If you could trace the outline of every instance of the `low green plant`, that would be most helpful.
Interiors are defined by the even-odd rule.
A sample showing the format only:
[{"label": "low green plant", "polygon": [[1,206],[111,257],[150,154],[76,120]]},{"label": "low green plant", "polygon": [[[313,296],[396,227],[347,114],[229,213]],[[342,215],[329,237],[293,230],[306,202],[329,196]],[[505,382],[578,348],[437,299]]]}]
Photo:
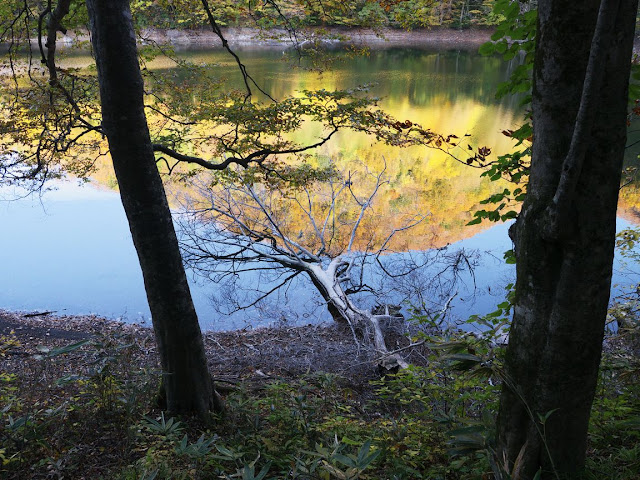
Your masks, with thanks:
[{"label": "low green plant", "polygon": [[[149,379],[128,367],[132,345],[117,334],[106,334],[65,345],[49,347],[40,346],[32,356],[20,350],[20,368],[16,374],[0,373],[0,473],[1,478],[24,478],[24,471],[37,478],[45,472],[53,478],[73,478],[87,465],[83,458],[82,442],[101,442],[103,437],[112,435],[111,430],[118,431],[118,440],[114,446],[128,450],[126,442],[132,440],[136,422],[132,419],[141,417],[140,405],[148,402],[140,400],[146,391],[145,384]],[[105,341],[110,341],[112,355],[108,358]],[[12,338],[11,349],[20,348],[19,342]],[[100,450],[114,448],[107,442]],[[110,374],[104,375],[106,365]]]},{"label": "low green plant", "polygon": [[14,334],[16,333],[12,330],[8,335],[0,335],[0,357],[6,357],[7,353],[14,349],[20,348],[21,344]]},{"label": "low green plant", "polygon": [[[201,479],[212,478],[253,480],[412,479],[442,479],[453,480],[489,478],[512,480],[510,472],[505,472],[496,456],[494,426],[499,393],[504,321],[511,311],[508,301],[490,315],[477,318],[485,330],[473,334],[452,329],[413,340],[415,344],[422,340],[427,366],[414,366],[356,388],[346,378],[333,374],[313,374],[258,385],[241,385],[226,396],[227,412],[215,425],[215,431],[190,419],[169,417],[166,413],[143,411],[133,397],[129,412],[120,400],[112,403],[112,411],[97,389],[87,388],[87,382],[101,382],[103,377],[91,377],[104,357],[123,394],[141,389],[151,395],[149,370],[127,371],[130,348],[92,348],[92,342],[51,355],[52,350],[39,352],[41,360],[29,359],[37,374],[52,374],[56,362],[67,363],[73,355],[74,367],[62,382],[54,376],[34,376],[32,380],[4,372],[0,376],[0,396],[5,403],[0,407],[0,476],[20,479],[21,472],[77,478],[85,474],[82,452],[92,444],[110,448],[101,438],[119,438],[121,462],[104,469],[106,478],[125,480]],[[637,480],[640,452],[640,362],[626,344],[624,335],[608,338],[590,428],[587,480],[605,478]],[[52,393],[50,398],[34,400],[30,395],[36,378],[48,378],[48,384],[38,384]],[[537,416],[542,437],[548,417],[558,413],[551,411]],[[131,345],[127,338],[112,339],[116,344]]]},{"label": "low green plant", "polygon": [[168,437],[175,436],[182,432],[183,428],[180,421],[177,421],[172,417],[167,420],[165,420],[164,412],[162,412],[158,420],[144,415],[143,425],[146,429],[153,433]]},{"label": "low green plant", "polygon": [[188,436],[185,434],[179,443],[175,446],[175,452],[179,455],[184,455],[194,459],[201,459],[207,456],[212,449],[217,438],[216,436],[206,439],[203,433],[195,442],[191,443],[188,440]]}]

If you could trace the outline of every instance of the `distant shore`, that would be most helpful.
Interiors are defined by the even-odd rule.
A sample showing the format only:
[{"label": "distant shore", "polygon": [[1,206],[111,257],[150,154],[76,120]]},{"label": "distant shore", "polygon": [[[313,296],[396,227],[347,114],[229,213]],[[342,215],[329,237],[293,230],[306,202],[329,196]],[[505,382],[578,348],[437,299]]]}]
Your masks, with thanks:
[{"label": "distant shore", "polygon": [[[320,39],[327,44],[351,44],[359,46],[386,47],[428,47],[448,49],[476,49],[483,43],[491,39],[492,29],[475,28],[462,30],[438,27],[408,30],[386,28],[377,30],[354,28],[307,28],[300,31],[297,40],[303,46],[311,41]],[[140,33],[143,43],[155,42],[172,45],[179,48],[222,48],[222,42],[211,30],[143,29]],[[255,28],[225,28],[222,33],[231,47],[280,48],[293,44],[289,34],[286,30],[262,30]],[[59,37],[59,45],[62,48],[91,40],[88,33],[66,35]]]},{"label": "distant shore", "polygon": [[[304,46],[314,39],[319,39],[328,45],[350,44],[364,47],[369,46],[378,48],[391,47],[401,47],[474,50],[490,39],[495,30],[489,27],[477,27],[460,30],[446,27],[435,26],[426,28],[407,30],[392,28],[371,29],[338,27],[309,27],[299,30],[297,39],[300,45]],[[161,29],[150,28],[142,29],[139,33],[143,43],[150,43],[154,42],[172,45],[178,48],[222,48],[222,43],[218,36],[209,29]],[[289,33],[284,29],[263,30],[247,27],[229,27],[222,29],[222,33],[232,48],[236,47],[257,49],[261,48],[268,49],[288,47],[293,43]],[[58,37],[58,48],[72,47],[91,40],[87,31]],[[640,34],[637,34],[633,46],[634,53],[640,53]]]},{"label": "distant shore", "polygon": [[[323,28],[313,27],[302,30],[297,40],[303,46],[313,39],[323,38],[323,42],[330,45],[348,44],[365,47],[367,46],[379,48],[390,47],[400,47],[475,50],[490,39],[494,31],[492,28],[473,28],[461,30],[443,27],[435,27],[409,30],[385,28],[376,30],[356,28]],[[222,43],[218,36],[210,30],[204,29],[195,30],[161,29],[144,29],[139,33],[143,43],[150,43],[154,42],[172,45],[178,48],[222,48]],[[283,48],[293,44],[288,32],[280,29],[266,30],[244,27],[223,28],[223,35],[232,48],[241,48],[263,49]],[[87,42],[91,40],[87,33],[59,36],[59,47],[63,48],[74,46],[81,42]],[[634,53],[640,53],[640,35],[636,35],[633,48]]]},{"label": "distant shore", "polygon": [[[489,40],[493,30],[489,29],[478,29],[456,30],[448,28],[435,28],[414,30],[386,29],[377,30],[336,28],[324,29],[313,28],[301,31],[298,39],[302,44],[310,39],[326,37],[326,43],[347,43],[366,46],[425,46],[477,48],[483,43]],[[273,47],[280,47],[292,43],[287,31],[281,30],[262,31],[251,28],[226,28],[222,33],[232,46]],[[210,30],[160,30],[150,29],[141,32],[141,36],[156,41],[169,43],[178,46],[199,46],[218,47],[222,46],[220,39]]]},{"label": "distant shore", "polygon": [[[495,30],[491,28],[471,28],[462,30],[445,27],[433,26],[435,27],[408,30],[385,28],[375,30],[371,29],[330,27],[329,28],[309,27],[300,32],[299,42],[304,43],[305,39],[327,37],[326,43],[338,43],[380,47],[429,47],[443,49],[456,49],[471,50],[479,48],[482,44],[490,40]],[[287,31],[275,29],[262,31],[256,28],[239,27],[223,29],[223,34],[231,46],[259,48],[270,48],[286,46],[292,43]],[[223,47],[220,39],[210,30],[174,30],[149,29],[141,31],[141,36],[150,40],[182,47]],[[640,34],[637,34],[634,43],[634,53],[640,52]]]}]

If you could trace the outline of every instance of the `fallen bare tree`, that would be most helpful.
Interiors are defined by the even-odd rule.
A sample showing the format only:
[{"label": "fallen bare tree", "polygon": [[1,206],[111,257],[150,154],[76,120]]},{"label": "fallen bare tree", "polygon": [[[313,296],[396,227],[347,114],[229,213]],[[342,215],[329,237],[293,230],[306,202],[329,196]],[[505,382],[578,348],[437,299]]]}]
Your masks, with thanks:
[{"label": "fallen bare tree", "polygon": [[[243,274],[258,273],[261,280],[251,286],[252,295],[233,306],[238,309],[253,307],[270,295],[287,286],[303,273],[315,288],[335,321],[350,327],[355,339],[364,338],[371,341],[385,369],[404,368],[408,365],[400,355],[389,351],[385,342],[384,329],[400,317],[397,310],[384,301],[384,293],[369,271],[375,268],[388,279],[398,278],[407,279],[429,265],[442,261],[443,252],[409,252],[393,255],[392,243],[397,234],[408,230],[427,219],[427,214],[414,213],[396,216],[396,225],[379,228],[373,201],[387,182],[383,171],[342,178],[334,172],[320,174],[322,181],[305,182],[292,188],[291,178],[257,183],[252,175],[243,181],[224,179],[219,176],[209,177],[207,183],[202,176],[196,183],[201,197],[190,196],[179,219],[185,261],[194,271],[220,284],[227,281],[229,292],[238,293],[238,280]],[[457,252],[447,262],[448,267],[439,271],[443,276],[446,270],[454,280],[460,270],[472,267],[465,255]],[[361,306],[363,293],[374,297],[378,304],[374,309]],[[456,281],[450,279],[446,284],[450,299]],[[422,280],[422,286],[425,290],[429,287]]]}]

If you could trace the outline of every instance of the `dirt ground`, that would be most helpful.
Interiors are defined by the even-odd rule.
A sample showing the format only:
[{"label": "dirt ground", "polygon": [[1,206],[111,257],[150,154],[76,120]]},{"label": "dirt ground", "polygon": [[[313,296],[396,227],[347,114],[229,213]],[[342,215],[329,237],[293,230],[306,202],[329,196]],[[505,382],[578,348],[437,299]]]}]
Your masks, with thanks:
[{"label": "dirt ground", "polygon": [[[362,342],[356,343],[350,328],[338,325],[322,326],[307,325],[299,327],[264,328],[223,332],[208,332],[204,334],[205,344],[210,370],[215,379],[225,384],[254,378],[258,380],[295,378],[303,374],[318,372],[333,373],[349,379],[352,384],[366,386],[371,379],[379,378],[378,357],[375,351]],[[0,365],[8,371],[20,370],[21,358],[38,353],[40,347],[55,348],[86,339],[107,335],[113,337],[122,336],[134,341],[141,358],[137,359],[140,363],[152,368],[158,368],[158,358],[152,329],[134,324],[128,324],[93,316],[57,316],[44,312],[38,315],[0,310],[0,336],[14,335],[20,345],[10,349],[4,357],[0,357]],[[400,349],[409,344],[409,337],[401,332],[388,332],[387,345],[390,350]],[[402,352],[411,363],[420,364],[425,362],[426,352],[419,347]]]}]

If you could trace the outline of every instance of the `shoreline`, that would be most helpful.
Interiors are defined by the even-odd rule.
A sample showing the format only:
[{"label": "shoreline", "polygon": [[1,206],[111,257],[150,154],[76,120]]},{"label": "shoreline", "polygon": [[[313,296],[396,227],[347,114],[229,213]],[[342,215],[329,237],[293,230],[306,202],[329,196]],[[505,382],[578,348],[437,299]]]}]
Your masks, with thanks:
[{"label": "shoreline", "polygon": [[[215,381],[230,379],[234,382],[244,378],[264,379],[291,378],[315,372],[323,372],[346,376],[354,376],[365,384],[378,377],[378,354],[368,342],[355,343],[350,328],[337,324],[308,325],[298,326],[277,326],[225,331],[203,331],[203,340],[210,370]],[[121,322],[91,315],[37,315],[0,309],[0,347],[6,345],[0,356],[0,364],[11,370],[17,370],[28,359],[44,351],[48,351],[80,342],[87,343],[90,350],[92,344],[107,342],[122,342],[136,346],[145,362],[151,368],[159,369],[159,359],[153,329],[149,326]],[[428,350],[424,345],[407,352],[406,358],[412,363],[421,365]],[[405,347],[410,344],[410,338],[399,332],[388,332],[390,344],[397,348]]]},{"label": "shoreline", "polygon": [[[496,30],[492,27],[473,27],[461,30],[437,26],[409,30],[394,28],[371,29],[338,27],[307,27],[299,31],[302,46],[316,39],[325,45],[367,47],[383,48],[388,47],[433,48],[449,50],[477,50],[482,44],[491,40],[491,36]],[[140,37],[148,38],[150,42],[166,43],[179,48],[223,48],[222,42],[211,30],[205,29],[196,30],[160,29],[149,28],[140,31]],[[245,47],[271,49],[286,46],[291,47],[292,43],[286,30],[280,29],[266,30],[250,27],[222,27],[222,32],[231,47]],[[640,52],[640,31],[634,39],[633,50],[634,54]],[[323,36],[330,39],[322,40]]]},{"label": "shoreline", "polygon": [[[475,29],[457,30],[446,28],[430,28],[411,30],[392,29],[388,28],[378,30],[338,28],[305,28],[301,33],[299,41],[303,45],[317,39],[328,45],[347,45],[385,47],[383,46],[396,47],[403,46],[420,47],[459,48],[468,49],[477,48],[489,39],[494,29]],[[232,46],[259,48],[279,48],[292,45],[286,30],[277,30],[262,31],[255,28],[239,27],[223,29],[223,34]],[[210,30],[167,30],[149,29],[141,31],[141,37],[160,42],[165,42],[175,46],[188,47],[222,47],[221,40]],[[330,37],[326,40],[321,40],[322,36]]]},{"label": "shoreline", "polygon": [[[141,322],[132,322],[95,314],[66,314],[55,311],[38,311],[8,310],[0,306],[0,336],[6,336],[13,330],[18,337],[34,335],[61,340],[74,340],[87,338],[93,335],[111,331],[146,332],[153,335],[153,327],[149,321]],[[201,327],[204,337],[228,334],[232,332],[255,332],[271,330],[284,330],[309,328],[318,329],[331,329],[335,324],[320,323],[316,324],[309,323],[304,325],[278,325],[272,324],[254,327],[250,326],[238,329],[230,328],[226,330],[206,330]]]},{"label": "shoreline", "polygon": [[[350,29],[334,27],[330,28],[309,27],[299,31],[298,43],[303,47],[315,40],[329,46],[354,45],[358,47],[400,47],[474,50],[489,40],[494,30],[489,28],[474,28],[459,30],[442,27],[437,27],[409,30],[385,28],[377,30],[357,28]],[[205,29],[193,30],[164,29],[146,28],[139,32],[140,43],[144,45],[153,43],[166,44],[179,48],[223,48],[222,43],[218,36],[210,30]],[[228,27],[221,30],[231,48],[271,49],[291,47],[292,43],[286,30],[279,29],[265,30],[249,27]],[[91,39],[87,31],[77,34],[65,34],[58,39],[59,49],[72,48]]]}]

